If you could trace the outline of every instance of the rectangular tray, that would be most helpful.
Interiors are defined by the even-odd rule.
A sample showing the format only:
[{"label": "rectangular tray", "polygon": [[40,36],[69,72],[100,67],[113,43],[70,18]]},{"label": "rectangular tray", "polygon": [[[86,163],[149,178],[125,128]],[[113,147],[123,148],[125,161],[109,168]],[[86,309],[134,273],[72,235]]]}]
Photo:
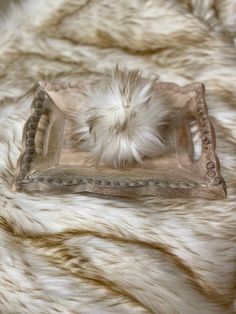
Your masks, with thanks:
[{"label": "rectangular tray", "polygon": [[[12,190],[30,192],[39,191],[53,193],[92,193],[115,196],[134,197],[148,195],[155,195],[168,198],[183,197],[202,197],[212,199],[221,199],[226,197],[226,185],[220,173],[220,164],[215,151],[215,136],[214,129],[209,119],[204,94],[204,87],[201,83],[190,84],[183,87],[170,83],[157,83],[156,90],[166,90],[174,100],[178,109],[172,133],[172,140],[176,148],[171,152],[161,157],[146,161],[143,166],[121,169],[112,169],[104,167],[96,167],[88,163],[88,156],[86,152],[75,150],[70,140],[71,123],[66,114],[69,102],[75,111],[77,106],[73,102],[73,90],[82,90],[83,84],[78,81],[67,84],[54,83],[56,84],[43,82],[34,87],[34,99],[32,105],[32,112],[24,127],[23,136],[22,152],[17,163],[17,172],[12,186]],[[197,124],[201,135],[201,152],[199,158],[195,160],[194,155],[194,143],[190,125],[193,122]],[[40,131],[43,139],[42,144],[37,144],[37,138]],[[83,100],[81,92],[81,105]]]}]

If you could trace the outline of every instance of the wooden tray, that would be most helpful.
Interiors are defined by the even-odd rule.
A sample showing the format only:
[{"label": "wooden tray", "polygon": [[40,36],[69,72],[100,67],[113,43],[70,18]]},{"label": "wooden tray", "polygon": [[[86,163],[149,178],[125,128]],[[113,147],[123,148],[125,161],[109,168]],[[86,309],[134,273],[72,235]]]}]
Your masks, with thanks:
[{"label": "wooden tray", "polygon": [[[172,140],[175,144],[175,149],[165,156],[145,161],[144,166],[118,170],[102,167],[96,167],[87,162],[87,154],[74,148],[68,135],[71,128],[71,122],[65,113],[69,104],[73,104],[73,90],[82,88],[80,81],[67,84],[40,83],[34,89],[34,98],[32,106],[32,113],[24,126],[22,153],[18,160],[16,176],[13,185],[13,190],[31,192],[38,191],[54,193],[81,193],[86,192],[106,195],[130,197],[135,197],[143,195],[154,195],[171,198],[180,197],[202,197],[212,199],[221,199],[226,197],[226,188],[225,183],[220,173],[220,165],[215,150],[215,133],[208,116],[207,108],[204,98],[204,86],[200,84],[190,84],[183,87],[169,83],[157,83],[156,90],[166,90],[175,101],[178,108],[172,134]],[[191,123],[197,124],[201,135],[201,150],[199,158],[194,158],[194,143],[191,128]],[[44,141],[38,145],[36,140],[40,131]],[[74,111],[77,107],[72,105]]]}]

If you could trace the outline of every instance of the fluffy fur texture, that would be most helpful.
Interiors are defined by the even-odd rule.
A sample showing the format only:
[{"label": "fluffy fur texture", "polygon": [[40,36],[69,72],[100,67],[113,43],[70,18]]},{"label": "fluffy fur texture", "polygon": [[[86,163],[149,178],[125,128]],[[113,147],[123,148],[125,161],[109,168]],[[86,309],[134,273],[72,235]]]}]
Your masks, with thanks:
[{"label": "fluffy fur texture", "polygon": [[92,159],[113,167],[120,167],[132,164],[135,162],[142,163],[145,157],[153,157],[162,154],[166,147],[164,139],[164,134],[168,131],[162,127],[170,122],[171,109],[171,105],[166,96],[162,93],[155,93],[156,78],[143,80],[139,71],[122,71],[117,68],[112,76],[110,80],[102,80],[91,90],[88,93],[86,101],[81,107],[80,114],[74,118],[75,126],[74,134],[81,149],[89,151]]},{"label": "fluffy fur texture", "polygon": [[[166,314],[233,314],[236,309],[236,141],[236,81],[235,24],[236,14],[234,0],[147,0],[114,1],[106,0],[37,0],[25,0],[22,7],[12,7],[7,16],[1,17],[0,57],[0,228],[0,314],[46,314],[50,313],[83,314],[145,314],[149,313]],[[30,111],[30,100],[18,103],[19,97],[29,90],[35,81],[80,76],[84,81],[100,80],[101,76],[112,72],[117,64],[132,71],[138,69],[147,77],[152,73],[159,73],[161,81],[170,81],[182,84],[200,80],[205,83],[209,113],[216,128],[218,153],[222,166],[222,173],[228,185],[228,198],[221,201],[145,198],[132,201],[84,195],[53,195],[12,193],[10,188],[21,147],[21,131]]]}]

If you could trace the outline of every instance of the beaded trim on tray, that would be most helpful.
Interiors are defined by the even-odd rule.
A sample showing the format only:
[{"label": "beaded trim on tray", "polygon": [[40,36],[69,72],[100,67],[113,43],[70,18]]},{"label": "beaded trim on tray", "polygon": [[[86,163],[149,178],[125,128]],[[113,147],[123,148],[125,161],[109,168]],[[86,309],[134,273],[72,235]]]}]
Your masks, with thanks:
[{"label": "beaded trim on tray", "polygon": [[201,124],[202,135],[203,151],[205,154],[207,162],[205,166],[206,168],[205,174],[205,178],[213,185],[218,185],[222,183],[222,179],[217,172],[216,167],[217,159],[216,155],[214,151],[214,145],[212,141],[213,134],[212,133],[212,129],[207,112],[206,106],[203,101],[201,97],[200,96],[198,100],[197,98],[197,112],[200,124]]}]

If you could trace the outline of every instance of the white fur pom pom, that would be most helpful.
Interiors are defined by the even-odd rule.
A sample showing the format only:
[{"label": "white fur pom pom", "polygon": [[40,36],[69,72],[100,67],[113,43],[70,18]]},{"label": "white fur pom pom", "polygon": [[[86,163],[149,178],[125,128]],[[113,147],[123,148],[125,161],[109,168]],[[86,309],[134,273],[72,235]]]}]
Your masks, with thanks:
[{"label": "white fur pom pom", "polygon": [[163,126],[167,123],[169,110],[170,106],[165,96],[155,91],[155,87],[156,79],[143,79],[138,71],[126,72],[116,69],[110,81],[106,80],[100,83],[93,91],[89,93],[86,103],[80,115],[75,119],[76,125],[75,134],[79,140],[80,148],[90,152],[92,158],[99,162],[114,167],[121,167],[136,162],[141,163],[145,157],[152,157],[160,155],[165,149],[163,138]]}]

